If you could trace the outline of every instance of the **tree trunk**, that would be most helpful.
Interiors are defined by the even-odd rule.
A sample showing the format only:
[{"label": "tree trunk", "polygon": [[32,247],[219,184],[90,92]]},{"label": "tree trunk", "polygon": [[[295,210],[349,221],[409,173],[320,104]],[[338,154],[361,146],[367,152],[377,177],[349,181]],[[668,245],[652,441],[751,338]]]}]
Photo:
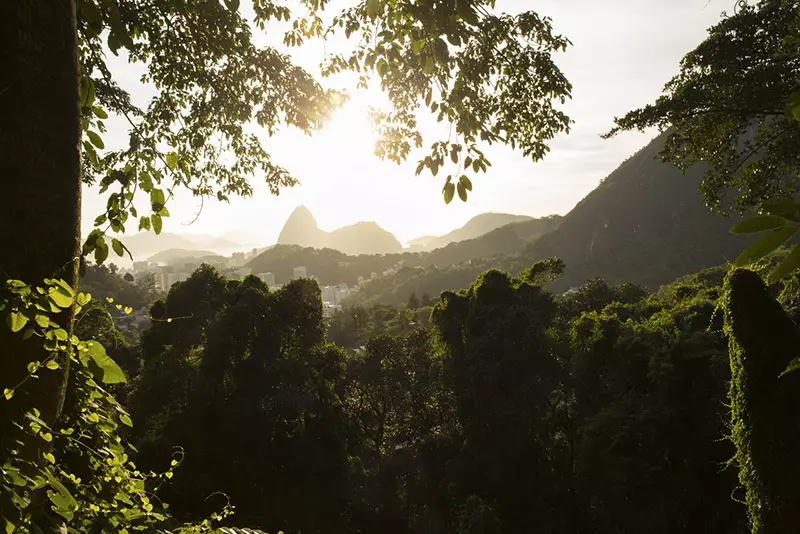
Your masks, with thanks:
[{"label": "tree trunk", "polygon": [[[61,278],[76,288],[80,240],[81,173],[81,138],[75,0],[0,0],[0,176],[3,182],[3,205],[0,211],[0,284],[9,279],[19,279],[34,285],[41,285],[44,278]],[[60,372],[42,371],[27,395],[23,392],[11,402],[0,402],[0,435],[17,408],[34,405],[40,409],[48,421],[56,420],[63,402],[69,359],[63,358]],[[45,355],[38,337],[23,341],[4,326],[0,329],[0,387],[13,387],[27,374],[26,366],[29,361],[42,359]],[[71,332],[72,314],[71,310],[52,319]]]},{"label": "tree trunk", "polygon": [[737,268],[730,272],[725,283],[725,312],[726,330],[730,340],[729,349],[732,375],[729,396],[731,411],[731,438],[737,450],[736,459],[740,469],[739,478],[745,490],[752,534],[796,534],[800,532],[800,465],[796,456],[800,447],[800,370],[779,377],[796,355],[800,340],[800,332],[755,272]]}]

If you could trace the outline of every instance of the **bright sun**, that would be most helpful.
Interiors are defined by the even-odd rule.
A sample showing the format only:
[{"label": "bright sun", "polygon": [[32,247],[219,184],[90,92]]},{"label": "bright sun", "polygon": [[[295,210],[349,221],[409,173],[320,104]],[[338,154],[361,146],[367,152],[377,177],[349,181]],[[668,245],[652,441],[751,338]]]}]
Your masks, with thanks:
[{"label": "bright sun", "polygon": [[346,103],[334,113],[329,123],[324,127],[323,132],[327,142],[336,147],[337,151],[352,153],[372,153],[377,137],[377,133],[368,114],[368,105],[364,99],[355,97]]}]

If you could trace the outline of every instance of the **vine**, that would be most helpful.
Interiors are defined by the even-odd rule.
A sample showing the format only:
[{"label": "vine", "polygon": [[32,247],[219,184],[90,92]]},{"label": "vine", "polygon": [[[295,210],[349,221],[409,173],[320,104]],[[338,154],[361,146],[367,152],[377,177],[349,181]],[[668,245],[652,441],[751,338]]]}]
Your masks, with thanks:
[{"label": "vine", "polygon": [[133,531],[202,533],[215,531],[215,526],[234,511],[229,502],[220,510],[198,524],[179,524],[167,514],[168,506],[157,497],[157,490],[172,478],[183,457],[182,449],[175,449],[169,469],[160,473],[139,470],[132,458],[137,449],[124,441],[120,431],[133,424],[128,413],[102,385],[126,382],[125,374],[97,341],[79,339],[53,320],[53,316],[74,305],[76,314],[92,300],[89,293],[75,293],[64,280],[46,279],[42,287],[32,287],[19,280],[7,280],[0,311],[10,329],[30,342],[41,341],[44,351],[42,360],[28,362],[27,373],[16,385],[4,389],[2,402],[9,402],[45,372],[57,371],[65,354],[73,363],[68,392],[70,403],[58,421],[48,424],[37,407],[29,402],[12,423],[17,431],[15,446],[6,448],[0,462],[0,526],[6,534],[17,532],[40,532],[47,526],[55,526],[72,533],[96,531],[128,532]]}]

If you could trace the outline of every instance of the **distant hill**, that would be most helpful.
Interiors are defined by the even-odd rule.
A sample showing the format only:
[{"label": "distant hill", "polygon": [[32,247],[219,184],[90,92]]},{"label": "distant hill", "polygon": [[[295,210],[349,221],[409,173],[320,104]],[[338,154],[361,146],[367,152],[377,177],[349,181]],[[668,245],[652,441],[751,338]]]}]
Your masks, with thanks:
[{"label": "distant hill", "polygon": [[439,237],[432,237],[428,236],[415,239],[409,242],[409,246],[422,247],[426,250],[432,250],[446,246],[451,243],[462,241],[479,237],[501,227],[512,223],[516,223],[533,219],[529,216],[508,214],[502,213],[484,213],[471,218],[465,225]]},{"label": "distant hill", "polygon": [[[396,268],[418,268],[447,267],[465,262],[480,261],[502,254],[513,254],[522,251],[529,241],[558,226],[561,216],[552,216],[539,219],[532,219],[510,224],[492,231],[480,237],[450,244],[444,247],[428,252],[404,251],[400,253],[349,255],[332,248],[317,248],[294,245],[277,245],[261,253],[248,263],[254,273],[273,272],[277,283],[289,282],[295,266],[305,266],[308,274],[316,276],[323,285],[345,282],[353,286],[361,276],[367,280],[373,272],[380,275],[385,271]],[[343,231],[338,235],[346,235]]]},{"label": "distant hill", "polygon": [[298,206],[287,220],[278,238],[278,245],[297,245],[319,249],[330,248],[350,255],[369,254],[382,254],[402,252],[403,248],[399,241],[389,232],[383,229],[374,222],[361,222],[329,232],[319,229],[317,222],[313,215],[305,206]]},{"label": "distant hill", "polygon": [[220,255],[208,250],[194,250],[179,248],[173,248],[156,253],[147,259],[148,262],[152,262],[164,264],[171,264],[180,262],[182,260],[193,260],[205,258],[220,258]]},{"label": "distant hill", "polygon": [[218,254],[227,254],[242,247],[239,244],[229,240],[202,234],[188,234],[184,235],[172,233],[162,233],[157,235],[152,232],[140,232],[132,235],[124,235],[120,238],[129,249],[136,261],[142,261],[160,252],[172,249],[180,249],[198,251],[211,251]]},{"label": "distant hill", "polygon": [[621,165],[566,215],[559,227],[534,242],[525,253],[534,260],[556,256],[566,263],[566,272],[554,288],[563,289],[580,284],[590,277],[601,276],[611,284],[628,281],[654,289],[683,275],[734,260],[757,236],[730,235],[729,230],[736,221],[711,212],[703,205],[698,186],[706,168],[697,164],[683,175],[672,165],[661,162],[658,156],[665,139],[666,134],[658,137]]},{"label": "distant hill", "polygon": [[[478,259],[447,266],[443,261],[424,268],[408,268],[370,284],[353,299],[364,302],[404,303],[411,293],[437,295],[442,291],[465,287],[463,282],[490,268],[498,268],[515,274],[539,260],[551,257],[561,258],[566,263],[566,272],[550,286],[555,291],[564,291],[598,276],[613,284],[632,282],[653,290],[682,276],[734,260],[757,236],[730,235],[729,230],[737,220],[707,211],[697,187],[706,169],[698,164],[683,175],[672,165],[661,162],[658,154],[666,137],[661,135],[624,162],[565,216],[554,221],[553,228],[530,242],[520,253],[503,253],[502,248],[513,249],[513,238],[507,229],[534,224],[530,221],[505,226],[483,237],[497,244],[497,255],[490,257],[464,253],[460,257],[472,255]],[[429,257],[456,245],[478,247],[466,240],[429,253]]]}]

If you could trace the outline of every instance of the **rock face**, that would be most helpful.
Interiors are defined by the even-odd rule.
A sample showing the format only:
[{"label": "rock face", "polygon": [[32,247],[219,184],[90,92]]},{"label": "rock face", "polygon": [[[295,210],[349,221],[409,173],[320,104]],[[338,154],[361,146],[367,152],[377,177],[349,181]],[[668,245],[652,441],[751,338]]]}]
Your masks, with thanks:
[{"label": "rock face", "polygon": [[278,237],[278,244],[291,245],[297,245],[322,249],[329,248],[341,251],[349,255],[394,253],[402,251],[402,245],[391,233],[383,229],[374,222],[361,222],[340,228],[331,232],[326,232],[320,229],[312,213],[304,206],[299,206],[289,217]]}]

